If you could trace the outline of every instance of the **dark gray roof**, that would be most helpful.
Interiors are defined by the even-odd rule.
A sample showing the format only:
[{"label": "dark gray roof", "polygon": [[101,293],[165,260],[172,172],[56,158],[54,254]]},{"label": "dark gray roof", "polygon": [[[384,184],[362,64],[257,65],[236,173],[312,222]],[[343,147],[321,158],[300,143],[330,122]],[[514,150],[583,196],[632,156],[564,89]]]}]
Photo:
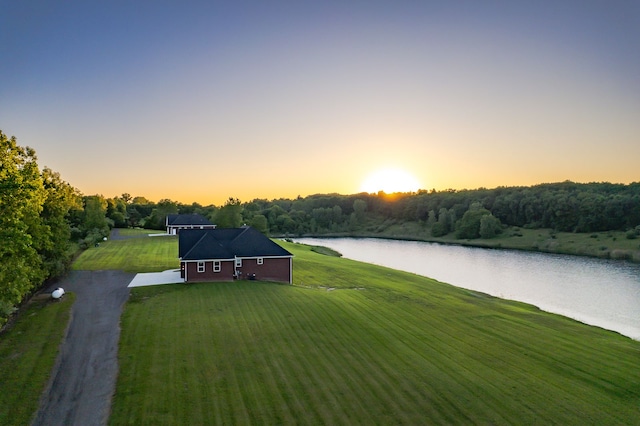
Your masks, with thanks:
[{"label": "dark gray roof", "polygon": [[199,214],[168,214],[167,217],[167,225],[179,226],[184,225],[213,225],[213,223],[203,216]]},{"label": "dark gray roof", "polygon": [[181,230],[179,234],[179,257],[183,260],[224,259],[231,259],[235,257],[257,257],[292,256],[292,254],[255,229],[250,227],[240,228],[196,229],[189,229]]}]

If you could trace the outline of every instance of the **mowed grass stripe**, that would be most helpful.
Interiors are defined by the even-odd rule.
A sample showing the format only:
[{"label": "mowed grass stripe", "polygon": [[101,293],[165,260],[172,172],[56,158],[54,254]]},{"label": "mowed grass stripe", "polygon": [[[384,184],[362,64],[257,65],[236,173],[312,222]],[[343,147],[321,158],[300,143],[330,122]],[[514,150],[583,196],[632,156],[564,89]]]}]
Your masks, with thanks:
[{"label": "mowed grass stripe", "polygon": [[[241,423],[258,424],[499,424],[633,424],[640,416],[640,345],[621,336],[536,310],[528,305],[504,301],[413,275],[311,253],[299,245],[286,245],[294,254],[294,286],[255,282],[208,283],[133,290],[123,318],[121,376],[141,373],[139,394],[128,389],[133,383],[119,379],[112,415],[112,424],[235,424]],[[136,365],[146,359],[137,355],[149,345],[165,346],[176,338],[176,353],[163,359],[161,351],[150,361],[162,364],[152,370]],[[176,400],[163,412],[163,396],[157,396],[156,383],[164,383],[163,392]],[[138,411],[135,397],[154,401]],[[127,397],[133,408],[121,409],[122,398]],[[151,373],[160,375],[157,382],[143,376]],[[144,327],[133,326],[134,321],[145,323]],[[136,332],[135,340],[123,337]],[[186,384],[189,392],[177,389]]]},{"label": "mowed grass stripe", "polygon": [[[308,373],[309,371],[313,372],[317,369],[307,362],[309,357],[307,353],[304,357],[300,358],[304,363],[301,374],[296,376],[306,383],[303,389],[311,390],[306,406],[314,407],[318,405],[318,401],[322,401],[324,396],[320,391],[320,386],[323,381],[318,377],[311,377]],[[234,300],[236,306],[235,312],[236,318],[243,317],[245,311],[255,311],[260,313],[260,316],[270,318],[272,312],[262,312],[262,303],[251,304],[241,299],[245,298],[249,287],[244,286],[233,289],[237,296]],[[241,329],[237,330],[239,335],[246,334],[250,332],[249,328],[244,326],[243,321],[238,321],[237,328],[239,324]],[[269,288],[259,289],[261,294],[261,299],[269,299],[265,293],[269,293]],[[260,343],[256,340],[251,340],[251,344],[244,343],[250,348]],[[271,395],[278,394],[278,389],[270,389],[267,393]],[[253,365],[254,371],[259,371],[259,365]],[[294,344],[291,350],[299,354]],[[261,353],[255,352],[253,357],[260,357]],[[305,414],[305,418],[309,421],[309,413],[301,413]],[[299,387],[293,391],[299,393],[301,389]],[[280,356],[291,356],[285,353],[281,353]],[[263,321],[263,324],[270,324],[270,321]],[[290,368],[296,368],[296,365],[289,365]],[[287,332],[287,330],[281,330],[277,333]],[[316,415],[321,416],[319,410]]]},{"label": "mowed grass stripe", "polygon": [[[308,407],[314,406],[300,398],[299,387],[295,386],[287,379],[291,372],[292,364],[283,365],[282,360],[285,356],[284,351],[295,350],[295,344],[291,339],[287,339],[285,345],[279,346],[266,345],[267,350],[256,353],[261,359],[264,370],[263,379],[269,382],[270,388],[269,392],[276,398],[280,409],[276,411],[274,418],[278,421],[294,422],[296,418],[303,417],[309,419],[309,412]],[[254,327],[253,332],[256,338],[262,341],[272,339],[275,334],[279,336],[292,336],[291,319],[287,321],[282,315],[282,293],[279,288],[269,285],[268,287],[251,288],[242,311],[246,316],[250,316]],[[275,291],[279,294],[275,297],[263,298],[264,291]],[[318,420],[322,417],[317,409],[313,414]],[[269,317],[272,321],[264,321],[265,316]],[[255,422],[259,421],[261,417],[256,417]],[[300,371],[308,371],[304,367]],[[310,383],[309,387],[316,386]]]},{"label": "mowed grass stripe", "polygon": [[[314,413],[318,422],[340,424],[340,419],[348,418],[349,413],[345,412],[340,397],[345,393],[343,377],[335,368],[326,344],[329,337],[321,321],[307,321],[303,318],[317,315],[311,306],[307,305],[307,311],[292,311],[292,318],[287,329],[279,330],[280,333],[291,333],[294,338],[289,349],[292,353],[297,353],[296,362],[288,364],[292,371],[296,372],[296,376],[306,383],[301,390],[306,390],[307,398],[307,407],[314,407]],[[276,311],[285,309],[280,300],[273,297],[272,301],[278,301],[279,306],[275,306]],[[284,352],[281,356],[288,356]]]},{"label": "mowed grass stripe", "polygon": [[[341,385],[340,394],[342,400],[347,395],[354,395],[347,404],[353,404],[345,409],[351,416],[357,419],[374,412],[378,418],[382,419],[400,411],[396,403],[395,389],[390,387],[384,376],[380,376],[379,364],[371,362],[377,359],[372,355],[373,347],[369,345],[362,345],[360,325],[354,321],[350,313],[349,300],[346,292],[336,292],[330,293],[322,293],[314,295],[317,322],[323,326],[324,344],[323,351],[325,364],[335,372],[337,384]],[[376,407],[370,407],[368,401],[384,401]],[[302,293],[316,290],[301,289]],[[342,340],[336,336],[343,336]]]},{"label": "mowed grass stripe", "polygon": [[[402,372],[398,370],[389,375],[387,362],[381,357],[381,353],[392,354],[385,342],[376,339],[378,345],[371,344],[371,340],[363,341],[362,334],[366,335],[371,325],[360,321],[353,314],[357,296],[356,290],[337,290],[324,296],[328,303],[319,304],[322,317],[326,318],[325,323],[334,325],[332,331],[334,336],[346,335],[346,345],[344,340],[334,338],[330,340],[334,352],[340,357],[339,361],[346,362],[346,369],[357,374],[358,387],[355,391],[362,396],[362,400],[380,400],[385,402],[380,407],[378,415],[383,418],[393,419],[403,422],[410,421],[411,408],[419,401],[415,397],[415,393],[404,388],[401,383]],[[370,411],[371,407],[364,410]]]},{"label": "mowed grass stripe", "polygon": [[[513,395],[523,394],[521,399],[534,408],[549,400],[549,395],[556,394],[561,398],[575,401],[561,414],[567,421],[594,411],[592,395],[589,390],[598,385],[598,378],[601,374],[601,363],[594,360],[602,358],[601,351],[597,340],[587,338],[583,341],[567,342],[567,338],[551,329],[543,333],[517,321],[509,320],[504,317],[491,317],[491,327],[475,324],[476,329],[484,328],[489,337],[488,341],[495,339],[502,342],[501,351],[488,351],[489,347],[485,345],[478,345],[478,356],[488,360],[497,359],[496,370],[506,372],[514,378],[519,378],[516,382],[518,391]],[[562,317],[556,317],[559,322],[569,322],[579,331],[583,326]],[[618,376],[616,389],[620,389],[620,385],[635,380]],[[580,372],[577,366],[584,365],[586,360],[590,366],[589,370]],[[611,410],[611,422],[620,418],[617,413]],[[527,339],[514,340],[513,335],[526,335]],[[547,317],[550,314],[539,312],[531,314]],[[609,367],[619,363],[611,357]],[[532,418],[541,418],[537,411],[532,413]],[[524,325],[522,333],[513,333]],[[531,375],[530,371],[538,371],[537,375]],[[614,400],[610,398],[610,404],[615,404]],[[523,387],[528,381],[532,383]],[[602,396],[609,399],[604,392]]]},{"label": "mowed grass stripe", "polygon": [[[438,364],[440,369],[447,367],[458,376],[457,383],[463,388],[457,393],[458,399],[455,404],[467,407],[474,412],[481,410],[491,414],[496,412],[495,407],[503,405],[506,411],[509,405],[510,395],[500,391],[494,384],[504,380],[504,374],[493,365],[493,358],[473,357],[479,347],[475,342],[482,342],[483,335],[474,338],[477,333],[470,335],[465,331],[474,328],[462,327],[458,323],[460,318],[465,319],[466,314],[464,306],[460,306],[458,310],[443,318],[435,308],[436,316],[430,314],[435,310],[431,307],[416,309],[395,309],[387,314],[401,316],[406,318],[390,318],[389,324],[407,324],[405,330],[394,329],[394,333],[400,336],[407,333],[413,337],[406,341],[423,343],[422,347],[414,349],[417,356],[428,357],[434,362],[438,361],[442,354],[446,354],[447,359]],[[455,369],[451,369],[451,361],[456,362]],[[490,388],[495,388],[494,392],[486,392]],[[427,336],[424,328],[430,328]],[[448,383],[447,388],[451,389],[452,385]],[[498,395],[491,399],[492,393]],[[428,300],[429,295],[422,296]],[[364,312],[370,312],[367,307]],[[514,380],[507,378],[514,384]],[[464,400],[466,404],[459,404]]]},{"label": "mowed grass stripe", "polygon": [[92,247],[82,252],[72,266],[76,270],[105,270],[109,269],[122,270],[128,272],[157,272],[179,268],[177,245],[177,236],[164,236],[162,237],[147,237],[122,240],[111,240],[102,243],[97,247]]},{"label": "mowed grass stripe", "polygon": [[[274,385],[273,392],[279,393],[283,404],[280,408],[283,413],[281,417],[285,423],[295,423],[295,419],[314,419],[318,422],[321,416],[307,390],[313,387],[307,379],[307,384],[300,386],[307,378],[306,369],[300,365],[300,358],[306,355],[300,353],[293,361],[287,353],[298,349],[300,339],[294,334],[292,325],[295,321],[295,316],[289,311],[283,310],[281,305],[284,301],[280,298],[268,298],[260,297],[260,305],[270,313],[272,327],[268,329],[268,339],[273,339],[274,344],[268,345],[265,352],[268,356],[268,367],[271,371]],[[275,343],[279,340],[276,335],[281,335],[280,344]],[[292,374],[295,370],[299,374]]]},{"label": "mowed grass stripe", "polygon": [[[302,333],[322,336],[315,341],[321,358],[316,362],[326,371],[332,371],[335,376],[333,382],[341,397],[341,403],[350,406],[343,411],[354,414],[371,415],[375,413],[376,417],[394,416],[401,411],[396,402],[398,398],[397,391],[388,380],[387,376],[379,374],[384,368],[378,362],[378,356],[373,354],[374,348],[369,345],[362,345],[362,339],[358,336],[361,332],[359,324],[355,323],[344,303],[336,303],[334,299],[338,297],[337,293],[328,293],[311,290],[301,290],[311,297],[313,304],[306,313],[314,316],[310,320],[317,325],[317,329],[302,329]],[[367,403],[369,401],[381,401],[375,408]],[[306,315],[302,311],[299,315]]]},{"label": "mowed grass stripe", "polygon": [[253,313],[260,307],[251,301],[254,290],[242,285],[238,290],[237,306],[236,327],[240,328],[240,336],[250,358],[249,362],[253,367],[238,372],[247,417],[253,423],[262,418],[277,418],[272,406],[278,404],[269,404],[270,398],[278,398],[279,394],[262,392],[261,387],[268,389],[274,389],[274,381],[270,379],[269,365],[265,360],[264,352],[253,350],[263,338],[263,334],[260,329],[261,324],[255,320]]},{"label": "mowed grass stripe", "polygon": [[[421,398],[431,401],[434,411],[443,417],[443,421],[447,422],[468,417],[463,408],[468,406],[459,404],[460,399],[469,392],[464,381],[460,380],[459,368],[457,367],[454,374],[450,374],[451,370],[450,361],[446,365],[438,360],[440,355],[433,348],[433,335],[425,336],[424,328],[413,325],[422,323],[422,319],[412,318],[408,321],[398,319],[396,315],[407,312],[399,309],[388,309],[383,305],[367,300],[364,304],[357,306],[362,323],[375,325],[375,334],[379,336],[378,340],[384,344],[387,352],[387,357],[394,356],[394,362],[388,365],[401,366],[400,373],[407,372],[400,376],[406,383],[398,382],[394,385],[407,387],[407,393],[412,393]],[[392,371],[386,371],[385,374],[393,377],[399,374],[397,368]],[[418,403],[411,406],[420,408],[415,415],[420,417],[423,407]],[[443,351],[449,357],[453,351],[448,348]],[[455,402],[446,396],[450,394],[456,394]],[[467,402],[472,405],[483,399],[475,399]],[[440,391],[444,384],[449,392]],[[419,388],[415,388],[416,382],[423,385]],[[398,329],[395,324],[403,324]],[[478,413],[477,406],[474,413]]]}]

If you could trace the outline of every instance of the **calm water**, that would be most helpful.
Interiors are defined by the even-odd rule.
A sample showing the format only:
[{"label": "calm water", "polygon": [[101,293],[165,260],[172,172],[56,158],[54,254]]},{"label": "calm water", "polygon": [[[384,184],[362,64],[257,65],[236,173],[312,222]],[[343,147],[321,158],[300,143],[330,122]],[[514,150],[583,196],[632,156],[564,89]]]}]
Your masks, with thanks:
[{"label": "calm water", "polygon": [[299,238],[296,242],[329,247],[338,251],[347,258],[385,266],[426,276],[460,287],[490,294],[497,297],[530,303],[543,310],[567,316],[585,323],[616,331],[636,340],[640,340],[640,265],[621,261],[613,261],[580,257],[515,251],[482,249],[417,242],[370,239],[341,238],[337,239]]}]

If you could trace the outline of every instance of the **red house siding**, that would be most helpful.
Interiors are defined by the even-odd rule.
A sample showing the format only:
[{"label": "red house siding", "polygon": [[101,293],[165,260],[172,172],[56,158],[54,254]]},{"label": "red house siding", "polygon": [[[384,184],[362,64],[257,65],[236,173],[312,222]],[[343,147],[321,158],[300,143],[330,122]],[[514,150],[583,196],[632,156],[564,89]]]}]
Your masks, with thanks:
[{"label": "red house siding", "polygon": [[233,280],[234,268],[234,261],[220,261],[220,272],[213,272],[213,261],[204,261],[204,272],[198,272],[198,261],[191,261],[189,262],[185,262],[185,281],[189,282],[218,281],[229,281]]},{"label": "red house siding", "polygon": [[204,261],[204,272],[198,272],[198,261],[183,262],[184,266],[184,273],[183,278],[188,282],[206,282],[233,281],[236,269],[239,273],[239,279],[248,279],[254,274],[256,280],[284,282],[291,283],[291,258],[262,258],[263,264],[258,264],[258,258],[242,259],[242,266],[235,268],[235,260],[220,261],[220,272],[213,272],[214,261]]},{"label": "red house siding", "polygon": [[258,264],[258,259],[254,258],[248,259],[242,259],[242,266],[237,269],[242,272],[240,279],[246,279],[255,273],[255,279],[259,280],[291,283],[291,258],[263,258],[263,264]]}]

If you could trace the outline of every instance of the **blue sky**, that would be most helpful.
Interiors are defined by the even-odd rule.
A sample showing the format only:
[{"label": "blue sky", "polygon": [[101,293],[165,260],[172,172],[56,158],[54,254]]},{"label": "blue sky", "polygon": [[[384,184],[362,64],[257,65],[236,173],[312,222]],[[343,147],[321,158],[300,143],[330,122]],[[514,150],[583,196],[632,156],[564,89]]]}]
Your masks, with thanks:
[{"label": "blue sky", "polygon": [[231,195],[242,199],[292,197],[317,193],[356,193],[369,175],[383,168],[401,169],[415,177],[425,189],[469,188],[533,184],[566,180],[624,182],[639,181],[640,135],[640,2],[628,1],[452,2],[296,2],[115,1],[1,2],[0,7],[0,57],[0,130],[36,150],[40,160],[86,194],[118,195],[125,192],[154,199],[167,198],[185,202],[220,203]]}]

